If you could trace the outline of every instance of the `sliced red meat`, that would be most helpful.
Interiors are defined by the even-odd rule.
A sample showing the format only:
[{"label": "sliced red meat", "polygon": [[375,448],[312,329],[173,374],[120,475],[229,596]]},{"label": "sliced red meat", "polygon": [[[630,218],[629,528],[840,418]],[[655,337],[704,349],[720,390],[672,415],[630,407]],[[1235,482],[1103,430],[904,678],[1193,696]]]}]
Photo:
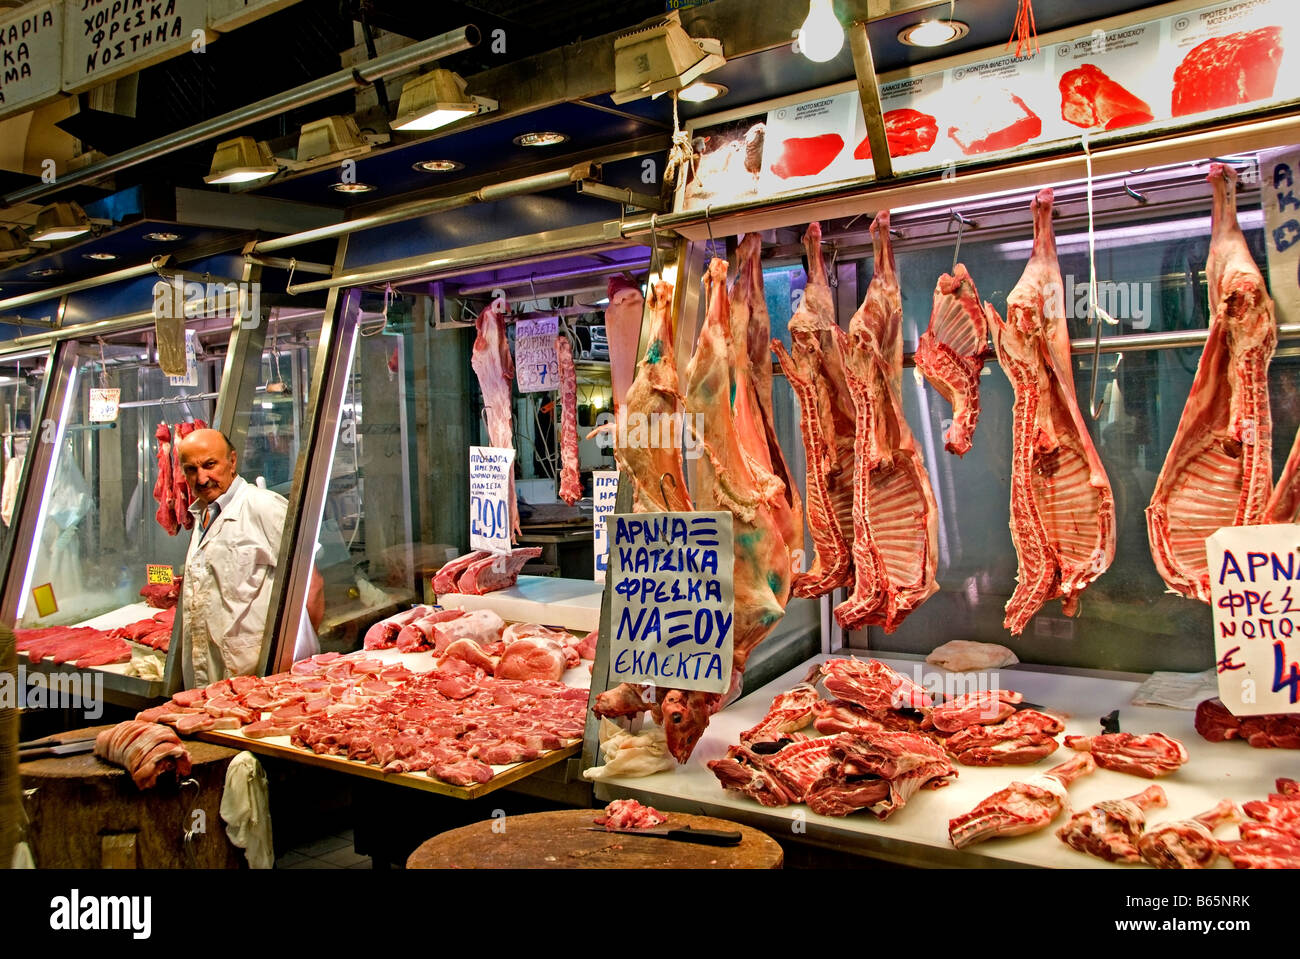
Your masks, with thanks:
[{"label": "sliced red meat", "polygon": [[[889,155],[894,158],[930,151],[937,137],[938,129],[935,117],[909,107],[885,112],[883,116]],[[854,150],[854,158],[861,160],[871,158],[870,137],[865,137]]]},{"label": "sliced red meat", "polygon": [[1062,75],[1059,84],[1061,96],[1061,116],[1066,121],[1087,130],[1100,126],[1107,130],[1151,121],[1154,117],[1148,104],[1131,93],[1093,64],[1083,64]]},{"label": "sliced red meat", "polygon": [[396,645],[397,637],[403,627],[420,619],[432,611],[432,606],[417,605],[412,608],[380,621],[371,626],[364,637],[363,648],[369,650],[392,648]]},{"label": "sliced red meat", "polygon": [[489,554],[468,566],[460,576],[457,582],[457,591],[463,594],[480,595],[506,588],[516,583],[519,573],[527,562],[541,556],[541,547],[515,548],[508,557]]},{"label": "sliced red meat", "polygon": [[963,154],[969,156],[1009,149],[1026,143],[1041,134],[1041,119],[1017,96],[1004,89],[979,95],[962,114],[962,120],[947,129],[948,136],[961,148]]},{"label": "sliced red meat", "polygon": [[432,767],[431,772],[432,776],[454,785],[463,786],[489,782],[494,774],[491,768],[483,763],[476,760],[466,758],[456,762],[439,764]]},{"label": "sliced red meat", "polygon": [[473,563],[491,554],[486,551],[478,550],[452,560],[443,566],[435,575],[432,582],[434,593],[440,596],[444,594],[457,592],[456,583],[461,573]]},{"label": "sliced red meat", "polygon": [[180,597],[183,577],[175,576],[172,583],[167,585],[159,584],[147,584],[139,591],[139,595],[143,597],[148,605],[163,610],[174,609]]},{"label": "sliced red meat", "polygon": [[827,168],[843,150],[845,140],[837,134],[829,133],[805,138],[794,137],[785,139],[781,146],[781,155],[771,167],[772,173],[783,179],[819,174]]},{"label": "sliced red meat", "polygon": [[1273,26],[1207,39],[1190,50],[1173,74],[1172,115],[1176,117],[1248,103],[1273,96],[1283,50],[1281,27]]},{"label": "sliced red meat", "polygon": [[566,668],[565,647],[554,639],[532,635],[508,644],[496,668],[496,676],[505,679],[527,680],[531,679],[557,681],[562,678]]}]

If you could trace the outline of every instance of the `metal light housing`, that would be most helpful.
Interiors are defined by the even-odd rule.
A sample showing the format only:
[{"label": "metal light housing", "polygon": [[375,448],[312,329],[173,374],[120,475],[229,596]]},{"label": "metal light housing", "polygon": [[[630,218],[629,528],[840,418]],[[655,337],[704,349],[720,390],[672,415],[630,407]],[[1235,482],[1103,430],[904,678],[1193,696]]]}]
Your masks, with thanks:
[{"label": "metal light housing", "polygon": [[478,113],[484,108],[495,109],[495,101],[482,100],[466,94],[466,82],[461,76],[447,69],[436,69],[406,82],[401,92],[397,116],[391,125],[394,130],[406,132],[430,131]]},{"label": "metal light housing", "polygon": [[702,75],[725,65],[721,41],[713,38],[692,38],[681,24],[679,13],[673,13],[648,25],[619,37],[615,40],[615,70],[616,90],[612,96],[613,102],[619,104],[687,87]]},{"label": "metal light housing", "polygon": [[296,156],[298,162],[323,163],[362,155],[371,149],[370,143],[361,133],[354,118],[350,116],[330,116],[305,124],[301,127]]},{"label": "metal light housing", "polygon": [[245,183],[274,176],[280,169],[272,159],[269,150],[252,137],[242,136],[219,143],[214,154],[209,175],[204,177],[204,182],[210,185]]},{"label": "metal light housing", "polygon": [[0,261],[7,261],[25,256],[33,252],[26,235],[18,228],[14,227],[0,229]]},{"label": "metal light housing", "polygon": [[29,235],[29,240],[33,242],[48,242],[69,239],[89,232],[92,228],[91,222],[80,205],[74,202],[57,202],[44,207],[38,212],[36,222]]}]

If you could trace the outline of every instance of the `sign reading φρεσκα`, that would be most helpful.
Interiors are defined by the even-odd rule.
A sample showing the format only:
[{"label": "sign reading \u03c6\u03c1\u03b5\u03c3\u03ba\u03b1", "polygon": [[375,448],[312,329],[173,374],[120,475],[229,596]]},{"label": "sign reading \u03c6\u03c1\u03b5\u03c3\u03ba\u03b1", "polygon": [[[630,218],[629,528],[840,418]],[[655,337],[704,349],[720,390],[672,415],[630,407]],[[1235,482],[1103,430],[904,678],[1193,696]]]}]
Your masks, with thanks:
[{"label": "sign reading \u03c6\u03c1\u03b5\u03c3\u03ba\u03b1", "polygon": [[470,451],[470,533],[471,549],[509,552],[511,548],[509,503],[510,479],[515,457],[515,449],[471,446]]},{"label": "sign reading \u03c6\u03c1\u03b5\u03c3\u03ba\u03b1", "polygon": [[1300,528],[1297,524],[1223,528],[1206,539],[1220,699],[1235,716],[1300,712],[1300,667],[1295,660],[1300,657]]},{"label": "sign reading \u03c6\u03c1\u03b5\u03c3\u03ba\u03b1", "polygon": [[610,680],[713,692],[726,692],[731,680],[734,612],[732,515],[724,511],[618,514],[608,517],[610,550],[609,569],[613,595]]},{"label": "sign reading \u03c6\u03c1\u03b5\u03c3\u03ba\u03b1", "polygon": [[601,583],[605,582],[608,565],[609,549],[608,529],[604,518],[614,513],[619,477],[619,471],[593,471],[593,523],[594,545],[594,580]]},{"label": "sign reading \u03c6\u03c1\u03b5\u03c3\u03ba\u03b1", "polygon": [[537,392],[559,389],[558,378],[559,373],[556,340],[558,332],[558,317],[550,317],[531,320],[520,320],[515,327],[515,360],[517,383],[520,392]]}]

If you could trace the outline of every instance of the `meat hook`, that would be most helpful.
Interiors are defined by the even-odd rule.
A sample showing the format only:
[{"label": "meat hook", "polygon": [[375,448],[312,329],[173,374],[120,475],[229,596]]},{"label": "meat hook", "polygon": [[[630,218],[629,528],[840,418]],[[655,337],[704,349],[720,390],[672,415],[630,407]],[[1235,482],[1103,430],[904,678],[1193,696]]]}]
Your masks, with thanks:
[{"label": "meat hook", "polygon": [[1143,194],[1129,186],[1126,179],[1123,183],[1123,191],[1140,204],[1145,205],[1148,203],[1148,198]]},{"label": "meat hook", "polygon": [[675,491],[676,487],[675,479],[669,472],[663,472],[660,477],[659,484],[662,501],[667,504],[669,500],[663,485],[666,479],[670,483]]},{"label": "meat hook", "polygon": [[953,210],[950,213],[950,221],[955,219],[958,224],[957,236],[953,256],[953,262],[951,272],[955,272],[959,259],[960,248],[964,229],[967,225],[974,227],[974,222],[964,216],[959,211]]}]

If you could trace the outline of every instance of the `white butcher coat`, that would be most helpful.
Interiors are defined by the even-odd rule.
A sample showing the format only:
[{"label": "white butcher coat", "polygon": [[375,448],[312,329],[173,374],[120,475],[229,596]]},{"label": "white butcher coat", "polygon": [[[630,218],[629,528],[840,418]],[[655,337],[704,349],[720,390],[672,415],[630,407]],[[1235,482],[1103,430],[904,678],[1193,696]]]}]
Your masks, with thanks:
[{"label": "white butcher coat", "polygon": [[226,493],[230,498],[205,533],[200,526],[208,505],[199,500],[189,507],[196,520],[186,560],[183,591],[182,664],[185,688],[194,688],[232,676],[256,674],[288,504],[278,493],[256,487],[237,475]]}]

